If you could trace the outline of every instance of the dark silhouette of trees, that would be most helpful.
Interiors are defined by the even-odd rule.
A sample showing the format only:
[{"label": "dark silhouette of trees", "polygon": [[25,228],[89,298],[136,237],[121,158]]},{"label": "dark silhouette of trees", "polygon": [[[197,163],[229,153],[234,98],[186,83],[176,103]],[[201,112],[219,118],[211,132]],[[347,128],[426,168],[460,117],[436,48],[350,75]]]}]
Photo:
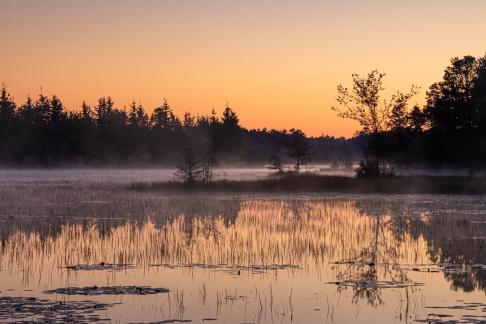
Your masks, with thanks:
[{"label": "dark silhouette of trees", "polygon": [[388,105],[380,105],[380,93],[384,90],[382,78],[386,75],[379,73],[376,69],[367,75],[367,77],[363,78],[356,74],[352,75],[354,89],[350,90],[342,85],[337,85],[338,95],[336,99],[338,103],[341,107],[332,107],[337,113],[339,117],[355,120],[362,126],[361,132],[365,134],[377,134],[383,131],[386,127],[388,112]]},{"label": "dark silhouette of trees", "polygon": [[181,126],[181,122],[175,115],[172,111],[170,107],[166,98],[165,97],[162,106],[155,108],[150,120],[151,125],[156,129],[163,129],[173,131]]},{"label": "dark silhouette of trees", "polygon": [[426,94],[426,105],[422,108],[416,105],[409,111],[408,104],[411,98],[416,94],[418,89],[414,87],[407,93],[398,92],[387,101],[380,101],[380,94],[383,89],[383,75],[373,70],[365,79],[353,74],[353,87],[351,91],[343,86],[338,86],[338,98],[339,108],[333,108],[340,117],[356,120],[362,127],[360,134],[365,136],[367,144],[365,152],[365,159],[358,170],[359,175],[383,175],[385,167],[407,165],[421,165],[464,168],[468,168],[472,175],[479,170],[486,170],[486,56],[478,58],[471,56],[465,56],[461,58],[453,58],[450,65],[445,70],[442,80],[431,85]]},{"label": "dark silhouette of trees", "polygon": [[426,127],[427,119],[425,113],[420,108],[418,105],[415,105],[411,111],[406,117],[408,122],[407,125],[410,130],[414,133],[417,134],[421,133],[424,129],[425,125]]},{"label": "dark silhouette of trees", "polygon": [[[390,143],[390,140],[400,142],[403,137],[402,131],[407,127],[407,108],[409,100],[419,91],[414,85],[408,93],[398,92],[390,97],[389,101],[381,99],[382,93],[385,89],[383,83],[384,74],[380,73],[376,70],[372,70],[366,77],[361,77],[356,74],[352,75],[353,88],[351,90],[341,85],[337,86],[338,95],[336,99],[339,105],[338,107],[331,107],[340,117],[357,121],[362,127],[360,133],[368,138],[368,146],[364,156],[366,160],[361,163],[358,171],[358,175],[378,175],[386,172],[383,163],[383,159],[390,155],[392,148],[403,145],[400,143]],[[394,138],[389,138],[384,134],[390,130],[395,133]]]},{"label": "dark silhouette of trees", "polygon": [[200,180],[203,174],[203,170],[201,160],[197,153],[195,148],[191,139],[187,139],[182,149],[181,154],[180,161],[177,166],[176,177],[180,180],[187,183],[193,183]]},{"label": "dark silhouette of trees", "polygon": [[[270,155],[284,156],[287,150],[287,144],[293,135],[287,131],[246,129],[240,126],[238,114],[227,104],[221,116],[213,110],[211,114],[194,116],[186,112],[181,120],[173,111],[166,99],[149,114],[142,104],[134,102],[126,109],[117,108],[111,97],[101,97],[93,107],[84,101],[78,111],[68,111],[60,99],[56,96],[49,97],[43,94],[39,95],[35,100],[29,96],[23,104],[17,106],[4,84],[0,92],[0,166],[12,166],[107,165],[149,165],[172,166],[184,156],[190,155],[187,148],[188,138],[192,141],[194,155],[197,159],[196,165],[201,168],[200,179],[209,183],[213,178],[213,169],[217,163],[246,165],[253,164],[264,165]],[[319,161],[325,161],[329,155],[341,161],[353,161],[359,158],[360,141],[353,139],[322,137],[305,139],[326,153],[319,152]]]},{"label": "dark silhouette of trees", "polygon": [[235,133],[239,128],[239,119],[236,114],[229,106],[229,104],[227,104],[223,113],[222,120],[222,125],[226,130],[229,134]]},{"label": "dark silhouette of trees", "polygon": [[187,183],[192,183],[198,181],[209,183],[213,180],[213,171],[217,161],[215,144],[211,141],[210,126],[210,122],[207,118],[201,117],[197,119],[186,113],[183,120],[182,135],[183,141],[181,147],[178,151],[180,152],[180,162],[177,168],[176,176],[181,180]]},{"label": "dark silhouette of trees", "polygon": [[242,156],[245,151],[245,142],[243,138],[243,132],[239,123],[239,118],[232,108],[231,108],[227,102],[220,121],[214,113],[209,117],[202,118],[199,122],[201,124],[207,124],[211,135],[210,135],[216,154],[221,155],[220,152],[225,152],[227,161],[233,163],[243,158]]},{"label": "dark silhouette of trees", "polygon": [[446,69],[442,80],[433,84],[427,92],[427,102],[425,110],[430,126],[429,139],[431,150],[427,152],[429,160],[435,164],[445,164],[455,166],[466,166],[472,170],[484,167],[486,163],[486,79],[486,57],[478,58],[466,56],[462,58],[453,58],[450,65]]},{"label": "dark silhouette of trees", "polygon": [[283,164],[281,160],[278,156],[274,155],[271,155],[269,159],[269,166],[268,164],[267,168],[275,172],[277,175],[285,173],[284,172],[284,168]]},{"label": "dark silhouette of trees", "polygon": [[[188,138],[192,146],[192,154],[201,173],[196,172],[190,177],[205,181],[213,180],[212,170],[217,165],[265,165],[271,156],[278,157],[281,164],[294,163],[297,172],[311,160],[339,166],[362,160],[358,175],[380,175],[400,167],[417,165],[467,168],[473,173],[486,169],[486,56],[478,58],[466,56],[452,59],[441,80],[431,85],[426,94],[426,105],[409,107],[409,102],[419,89],[413,87],[407,92],[399,92],[383,100],[383,74],[373,71],[364,77],[352,75],[353,88],[338,86],[337,107],[333,108],[339,116],[357,121],[363,127],[353,138],[307,137],[299,130],[247,129],[241,126],[239,116],[228,103],[220,116],[214,111],[207,115],[184,114],[181,118],[176,115],[166,99],[152,111],[146,109],[142,104],[134,102],[126,108],[118,108],[110,97],[102,97],[92,106],[85,102],[76,110],[67,110],[59,97],[41,94],[35,97],[27,97],[25,102],[16,104],[4,83],[0,90],[0,166],[49,166],[104,165],[116,166],[145,165],[172,166],[177,161],[189,160]],[[274,158],[271,164],[280,171],[279,164]]]},{"label": "dark silhouette of trees", "polygon": [[295,172],[298,173],[300,172],[302,166],[310,163],[313,155],[312,147],[309,141],[305,136],[303,132],[297,129],[291,129],[289,133],[289,139],[287,143],[287,153],[290,158],[294,159],[295,162],[294,167]]},{"label": "dark silhouette of trees", "polygon": [[478,70],[484,63],[484,59],[477,59],[471,56],[466,56],[462,59],[456,58],[452,58],[450,66],[446,68],[442,81],[433,84],[427,92],[427,112],[433,127],[440,127],[449,132],[455,132],[476,126],[478,114],[477,106],[472,103],[477,98],[473,98],[473,88],[478,75]]},{"label": "dark silhouette of trees", "polygon": [[12,160],[14,157],[14,152],[9,151],[8,148],[16,144],[15,131],[16,130],[15,115],[16,105],[12,98],[7,91],[6,85],[2,83],[2,87],[0,91],[0,143],[6,143],[0,146],[0,157],[8,161]]},{"label": "dark silhouette of trees", "polygon": [[209,183],[213,181],[214,177],[214,169],[217,164],[216,153],[213,145],[209,142],[207,143],[206,143],[205,147],[202,153],[201,164],[202,162],[202,181],[205,183]]}]

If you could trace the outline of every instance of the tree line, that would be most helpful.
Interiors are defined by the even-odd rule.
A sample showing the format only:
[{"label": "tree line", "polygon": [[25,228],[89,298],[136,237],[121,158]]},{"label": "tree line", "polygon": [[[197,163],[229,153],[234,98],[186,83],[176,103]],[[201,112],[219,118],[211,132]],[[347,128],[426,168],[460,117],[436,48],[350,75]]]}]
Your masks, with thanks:
[{"label": "tree line", "polygon": [[335,138],[327,136],[308,138],[298,129],[284,130],[248,129],[241,126],[236,112],[227,104],[220,116],[214,111],[208,115],[193,115],[186,113],[181,116],[176,115],[166,99],[149,114],[142,104],[132,103],[128,108],[118,108],[110,97],[99,98],[96,104],[91,106],[84,102],[79,110],[68,110],[57,96],[48,96],[41,94],[35,99],[28,97],[23,104],[17,104],[4,84],[0,91],[0,165],[6,167],[100,166],[179,166],[181,171],[192,163],[193,174],[189,173],[189,177],[211,178],[211,169],[217,162],[221,165],[263,165],[274,155],[286,164],[292,158],[287,155],[289,146],[296,137],[313,147],[313,161],[340,164],[359,159],[363,142],[358,139]]},{"label": "tree line", "polygon": [[375,70],[363,77],[356,75],[352,75],[352,89],[339,84],[336,98],[338,105],[334,109],[340,117],[355,120],[363,127],[358,134],[365,137],[367,144],[364,151],[364,157],[357,171],[359,175],[372,175],[393,174],[393,169],[400,166],[419,165],[439,167],[467,168],[472,173],[486,170],[486,56],[482,57],[465,56],[451,59],[450,64],[445,70],[442,80],[432,84],[426,92],[426,102],[422,107],[418,105],[410,106],[410,101],[418,92],[418,87],[412,85],[408,92],[399,91],[387,98],[383,99],[384,84],[383,79],[385,75]]},{"label": "tree line", "polygon": [[337,106],[333,108],[339,116],[357,121],[363,128],[351,139],[327,137],[307,137],[298,129],[283,130],[249,129],[242,127],[235,111],[227,104],[220,116],[213,110],[211,114],[193,116],[189,112],[177,117],[166,99],[149,114],[142,104],[132,103],[128,108],[117,108],[110,97],[101,97],[93,107],[84,102],[79,110],[67,110],[58,97],[40,94],[35,100],[29,97],[21,104],[16,103],[3,84],[0,93],[0,165],[5,166],[75,166],[79,165],[102,166],[177,166],[181,177],[189,181],[194,179],[211,180],[213,167],[218,164],[251,165],[267,164],[278,173],[284,172],[284,163],[292,162],[297,173],[311,161],[329,163],[335,166],[349,166],[353,162],[361,160],[357,175],[374,175],[391,174],[396,167],[416,165],[467,168],[472,172],[486,169],[486,57],[466,56],[452,59],[441,80],[431,85],[426,92],[426,102],[423,106],[409,104],[420,89],[413,85],[407,92],[399,91],[384,99],[384,74],[375,70],[364,76],[352,75],[352,88],[338,85]]}]

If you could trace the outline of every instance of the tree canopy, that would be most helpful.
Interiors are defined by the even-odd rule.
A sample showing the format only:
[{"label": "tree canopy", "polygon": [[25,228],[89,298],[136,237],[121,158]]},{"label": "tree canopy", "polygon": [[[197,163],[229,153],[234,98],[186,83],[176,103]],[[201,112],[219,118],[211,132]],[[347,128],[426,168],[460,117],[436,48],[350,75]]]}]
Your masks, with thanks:
[{"label": "tree canopy", "polygon": [[[133,102],[126,108],[118,108],[110,96],[100,97],[93,106],[84,101],[79,109],[68,110],[57,96],[48,97],[42,94],[33,99],[29,96],[23,104],[17,105],[5,85],[0,90],[0,166],[66,166],[87,165],[128,166],[135,165],[184,167],[188,160],[195,158],[195,169],[202,171],[194,174],[210,180],[212,169],[217,162],[222,165],[228,164],[243,165],[265,165],[271,155],[279,156],[285,163],[293,163],[293,158],[287,156],[287,145],[293,136],[291,132],[284,130],[248,129],[241,126],[236,112],[227,104],[219,116],[214,110],[208,115],[193,115],[186,113],[181,117],[176,115],[166,98],[150,114],[141,103]],[[316,156],[316,161],[325,162],[332,160],[343,161],[354,161],[360,157],[359,140],[329,137],[307,138],[302,134],[305,138],[321,149]]]}]

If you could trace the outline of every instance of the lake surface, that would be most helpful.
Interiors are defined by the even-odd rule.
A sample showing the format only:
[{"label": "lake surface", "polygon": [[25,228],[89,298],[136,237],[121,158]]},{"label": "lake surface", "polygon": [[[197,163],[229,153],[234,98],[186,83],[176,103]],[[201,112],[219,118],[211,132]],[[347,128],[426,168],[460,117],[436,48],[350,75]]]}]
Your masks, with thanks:
[{"label": "lake surface", "polygon": [[[126,190],[126,183],[133,181],[152,181],[153,176],[137,177],[132,173],[104,174],[111,180],[99,181],[104,171],[86,171],[81,175],[64,170],[43,176],[39,171],[3,171],[0,185],[0,322],[41,320],[129,323],[192,321],[198,323],[400,323],[453,321],[479,324],[486,319],[486,196],[401,195],[283,194],[165,194],[160,192],[142,193]],[[86,294],[63,294],[65,287],[85,288]],[[164,288],[170,291],[148,294],[143,287]],[[121,286],[114,294],[106,294],[108,287]],[[126,286],[137,286],[128,292]],[[40,308],[44,315],[35,314]]]}]

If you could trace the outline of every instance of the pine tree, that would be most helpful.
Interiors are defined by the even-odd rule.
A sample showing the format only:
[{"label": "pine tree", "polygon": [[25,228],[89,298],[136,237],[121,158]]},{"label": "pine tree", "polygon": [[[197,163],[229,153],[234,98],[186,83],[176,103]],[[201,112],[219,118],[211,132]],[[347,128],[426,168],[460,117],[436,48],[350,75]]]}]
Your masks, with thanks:
[{"label": "pine tree", "polygon": [[422,132],[426,122],[426,117],[423,111],[416,105],[412,109],[408,116],[408,124],[411,130],[415,132],[415,133],[419,133]]},{"label": "pine tree", "polygon": [[97,125],[100,127],[107,127],[112,117],[113,112],[114,108],[113,107],[114,105],[112,100],[111,97],[103,97],[98,99],[98,105],[94,108],[96,120]]},{"label": "pine tree", "polygon": [[222,125],[225,130],[226,134],[227,135],[233,135],[240,126],[239,125],[239,119],[237,115],[227,103],[221,119]]},{"label": "pine tree", "polygon": [[84,122],[91,123],[93,119],[93,113],[90,106],[84,101],[83,102],[81,108],[81,117]]},{"label": "pine tree", "polygon": [[16,125],[14,125],[16,109],[16,105],[12,98],[8,92],[5,84],[3,84],[0,93],[0,158],[3,158],[7,160],[11,159],[12,152],[14,151],[16,133]]},{"label": "pine tree", "polygon": [[25,127],[30,127],[33,125],[34,119],[35,109],[33,100],[32,99],[29,94],[26,100],[26,101],[23,105],[19,107],[19,116],[23,123]]},{"label": "pine tree", "polygon": [[8,92],[5,84],[2,84],[2,87],[0,91],[0,120],[5,121],[10,119],[14,117],[16,108],[16,105],[13,99]]},{"label": "pine tree", "polygon": [[135,102],[136,101],[133,101],[130,106],[130,110],[128,116],[128,121],[130,126],[135,127],[139,126],[137,111],[137,106]]},{"label": "pine tree", "polygon": [[64,110],[64,107],[62,103],[57,96],[52,96],[50,102],[48,115],[49,121],[54,127],[58,127],[67,116],[67,115]]},{"label": "pine tree", "polygon": [[35,104],[34,108],[35,108],[36,121],[35,122],[40,125],[44,125],[48,123],[49,122],[50,106],[50,101],[48,97],[42,94],[40,94],[38,99]]},{"label": "pine tree", "polygon": [[176,117],[172,111],[167,99],[164,98],[162,106],[155,108],[153,113],[150,119],[150,123],[153,128],[158,128],[170,130],[173,130],[180,126],[180,120]]}]

